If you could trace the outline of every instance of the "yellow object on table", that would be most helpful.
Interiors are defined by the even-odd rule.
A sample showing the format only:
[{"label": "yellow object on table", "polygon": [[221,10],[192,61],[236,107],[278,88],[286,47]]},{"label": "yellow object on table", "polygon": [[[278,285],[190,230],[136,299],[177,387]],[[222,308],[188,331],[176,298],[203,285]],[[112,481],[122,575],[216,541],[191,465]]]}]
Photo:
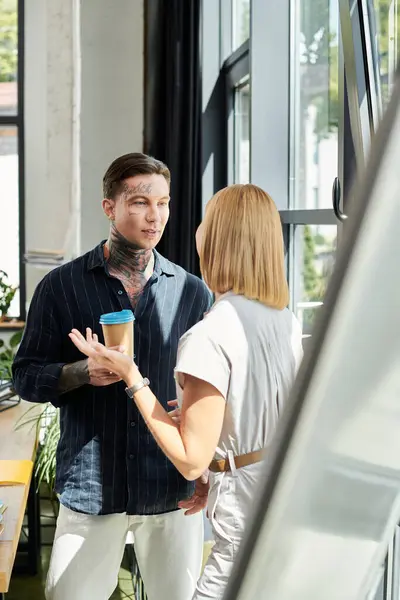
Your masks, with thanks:
[{"label": "yellow object on table", "polygon": [[31,475],[33,467],[33,461],[29,460],[0,460],[0,486],[3,485],[9,486],[14,485],[28,485]]},{"label": "yellow object on table", "polygon": [[[33,404],[23,401],[6,411],[0,413],[0,498],[8,508],[5,512],[3,520],[4,530],[0,537],[0,594],[8,592],[10,580],[26,507],[30,483],[33,471],[33,463],[36,454],[37,440],[37,428],[24,427],[16,428]],[[30,414],[38,415],[43,408],[39,404]],[[15,468],[16,462],[20,464]]]}]

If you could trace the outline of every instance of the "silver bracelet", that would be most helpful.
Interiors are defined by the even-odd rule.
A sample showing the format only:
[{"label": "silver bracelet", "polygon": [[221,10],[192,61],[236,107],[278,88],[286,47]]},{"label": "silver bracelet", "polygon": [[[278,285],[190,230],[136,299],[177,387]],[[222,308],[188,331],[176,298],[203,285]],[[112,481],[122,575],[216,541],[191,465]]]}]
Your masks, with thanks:
[{"label": "silver bracelet", "polygon": [[150,385],[150,382],[148,378],[143,378],[142,381],[130,387],[125,388],[125,391],[127,395],[131,398],[133,398],[135,393],[136,393],[141,389],[145,387]]}]

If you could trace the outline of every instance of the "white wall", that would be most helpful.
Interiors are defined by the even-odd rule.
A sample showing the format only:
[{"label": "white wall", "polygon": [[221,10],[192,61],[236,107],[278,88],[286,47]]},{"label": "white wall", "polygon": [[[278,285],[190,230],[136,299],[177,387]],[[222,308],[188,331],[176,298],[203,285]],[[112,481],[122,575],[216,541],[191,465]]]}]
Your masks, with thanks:
[{"label": "white wall", "polygon": [[[101,209],[101,182],[105,169],[115,157],[126,152],[143,150],[143,0],[73,0],[36,0],[25,5],[26,32],[25,47],[25,131],[26,194],[25,203],[26,235],[26,249],[65,250],[68,257],[85,252],[107,235],[107,223]],[[27,296],[29,301],[35,287],[46,271],[27,265]]]},{"label": "white wall", "polygon": [[81,248],[83,252],[91,248],[107,235],[108,224],[101,210],[102,189],[102,178],[105,171],[114,158],[128,152],[143,150],[143,85],[144,81],[143,56],[144,33],[143,20],[143,0],[81,0],[81,46],[82,66],[81,89],[82,98],[80,127],[81,175]]},{"label": "white wall", "polygon": [[[26,33],[25,42],[25,195],[26,250],[45,249],[55,250],[63,248],[71,209],[72,152],[72,96],[74,76],[74,69],[72,53],[72,9],[73,5],[71,0],[36,0],[25,4]],[[44,275],[43,271],[27,266],[27,289],[29,297],[37,283]]]}]

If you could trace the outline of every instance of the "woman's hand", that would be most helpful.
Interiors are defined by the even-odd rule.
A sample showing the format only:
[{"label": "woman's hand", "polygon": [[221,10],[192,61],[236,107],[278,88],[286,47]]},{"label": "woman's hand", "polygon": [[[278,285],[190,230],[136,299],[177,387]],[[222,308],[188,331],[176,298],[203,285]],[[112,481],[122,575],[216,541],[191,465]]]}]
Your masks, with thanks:
[{"label": "woman's hand", "polygon": [[131,382],[136,379],[135,375],[138,375],[137,380],[141,379],[140,374],[132,359],[128,356],[122,353],[123,349],[121,346],[117,352],[117,350],[106,348],[103,344],[99,343],[97,335],[92,333],[91,328],[86,328],[86,339],[78,330],[73,329],[69,335],[70,338],[76,347],[84,354],[95,362],[99,366],[117,375],[129,385],[133,385]]},{"label": "woman's hand", "polygon": [[171,400],[167,402],[168,406],[174,409],[170,411],[169,410],[168,414],[177,425],[180,425],[181,421],[181,409],[180,409],[178,404],[178,400],[174,399],[176,400]]},{"label": "woman's hand", "polygon": [[196,480],[195,487],[195,491],[191,497],[178,503],[178,507],[183,510],[186,516],[189,516],[197,513],[203,510],[207,505],[209,489],[209,485],[208,470],[201,477]]}]

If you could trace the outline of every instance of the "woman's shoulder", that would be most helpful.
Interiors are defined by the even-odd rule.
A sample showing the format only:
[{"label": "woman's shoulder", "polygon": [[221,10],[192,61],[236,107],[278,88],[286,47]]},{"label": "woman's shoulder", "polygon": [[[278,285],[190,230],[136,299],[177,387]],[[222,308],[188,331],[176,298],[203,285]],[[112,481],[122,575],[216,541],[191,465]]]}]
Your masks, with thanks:
[{"label": "woman's shoulder", "polygon": [[233,322],[235,319],[235,312],[229,304],[218,300],[205,315],[203,319],[190,328],[180,339],[180,345],[181,349],[190,339],[190,343],[198,343],[200,347],[202,340],[206,339],[214,341],[216,343],[220,342],[224,336],[224,333],[231,327]]},{"label": "woman's shoulder", "polygon": [[301,337],[301,327],[294,313],[288,308],[280,310],[263,305],[258,302],[239,295],[229,293],[221,297],[211,308],[204,318],[185,333],[181,340],[181,346],[190,339],[192,343],[198,343],[200,347],[202,340],[208,339],[224,347],[231,344],[232,340],[237,340],[247,334],[256,333],[259,329],[274,330],[280,330],[284,333],[289,333],[295,337]]}]

